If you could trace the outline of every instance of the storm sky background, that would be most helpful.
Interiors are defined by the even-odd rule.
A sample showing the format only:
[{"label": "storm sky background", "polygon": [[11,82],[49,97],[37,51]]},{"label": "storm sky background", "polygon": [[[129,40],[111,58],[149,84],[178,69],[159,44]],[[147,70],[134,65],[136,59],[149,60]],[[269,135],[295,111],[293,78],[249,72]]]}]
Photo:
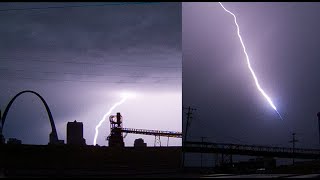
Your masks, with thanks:
[{"label": "storm sky background", "polygon": [[[182,20],[181,3],[130,4],[83,7],[71,7],[51,9],[46,7],[97,4],[108,4],[106,3],[1,3],[0,16],[0,63],[1,81],[0,96],[0,103],[2,113],[12,97],[23,90],[32,90],[37,92],[45,99],[49,106],[54,118],[59,138],[66,141],[66,123],[76,120],[84,123],[84,136],[87,144],[92,145],[96,125],[112,105],[121,100],[120,92],[134,92],[137,96],[118,106],[112,114],[121,113],[123,117],[123,127],[132,128],[182,131],[182,87],[181,83],[182,65],[182,49],[181,44]],[[9,111],[3,131],[5,138],[14,138],[21,139],[24,144],[47,144],[51,130],[46,111],[40,100],[33,94],[23,94],[14,103]],[[108,118],[100,128],[97,144],[105,146],[108,142],[104,139],[110,134]],[[125,145],[132,146],[135,139],[140,137],[144,139],[148,146],[154,146],[154,136],[133,135],[129,134],[125,139]],[[181,145],[181,139],[171,139],[168,145]],[[19,10],[1,11],[5,9],[18,9],[24,8],[29,10]],[[166,144],[167,138],[162,138],[162,143]],[[31,10],[27,8],[45,8]]]},{"label": "storm sky background", "polygon": [[[232,15],[223,10],[218,2],[205,2],[201,3],[182,3],[182,19],[183,81],[183,106],[197,108],[193,114],[193,118],[189,131],[188,140],[201,141],[201,136],[205,137],[205,141],[225,143],[252,144],[286,147],[291,147],[292,133],[295,132],[298,140],[296,148],[319,148],[318,122],[316,113],[320,111],[320,91],[319,64],[320,26],[318,22],[320,15],[320,3],[270,3],[266,2],[254,3],[234,3],[226,2],[222,4],[237,16],[237,21],[253,68],[259,80],[261,86],[271,98],[284,120],[280,119],[277,114],[257,89],[246,63],[245,55],[238,37],[235,23]],[[186,116],[184,115],[183,124],[186,125]]]}]

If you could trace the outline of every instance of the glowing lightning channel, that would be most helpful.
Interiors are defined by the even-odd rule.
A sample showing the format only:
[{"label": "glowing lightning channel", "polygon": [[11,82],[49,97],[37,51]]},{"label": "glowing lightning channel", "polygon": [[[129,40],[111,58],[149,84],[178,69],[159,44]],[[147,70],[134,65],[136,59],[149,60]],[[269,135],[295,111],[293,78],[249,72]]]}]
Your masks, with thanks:
[{"label": "glowing lightning channel", "polygon": [[251,67],[249,57],[246,51],[246,48],[242,40],[242,38],[240,34],[240,30],[237,21],[236,16],[231,12],[224,7],[220,1],[219,3],[223,9],[234,17],[234,21],[237,27],[237,33],[243,48],[244,53],[245,53],[248,66],[249,69],[255,81],[255,83],[258,89],[266,99],[274,110],[275,110],[281,119],[282,119],[281,115],[280,115],[272,101],[260,86],[257,78],[252,68]]},{"label": "glowing lightning channel", "polygon": [[93,145],[96,145],[96,142],[98,135],[99,132],[98,129],[106,119],[106,117],[110,115],[113,110],[118,106],[125,102],[128,98],[128,96],[123,96],[122,100],[113,105],[109,110],[103,117],[98,124],[95,129],[96,131],[95,133]]}]

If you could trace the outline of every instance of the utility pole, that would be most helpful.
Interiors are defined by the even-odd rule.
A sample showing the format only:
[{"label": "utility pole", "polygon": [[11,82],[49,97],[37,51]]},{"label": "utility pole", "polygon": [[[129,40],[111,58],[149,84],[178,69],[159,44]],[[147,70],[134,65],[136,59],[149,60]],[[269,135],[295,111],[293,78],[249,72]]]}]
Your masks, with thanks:
[{"label": "utility pole", "polygon": [[197,109],[191,108],[190,106],[187,108],[183,108],[188,110],[187,114],[186,112],[187,118],[186,125],[185,134],[184,141],[186,142],[188,131],[190,124],[189,125],[190,121],[191,119],[192,121],[192,111]]},{"label": "utility pole", "polygon": [[[203,157],[202,159],[203,155],[202,157],[202,150],[201,153],[201,170],[203,167],[203,162],[202,164],[203,161]],[[207,137],[201,137],[201,140],[203,146],[204,139]]]},{"label": "utility pole", "polygon": [[292,156],[293,155],[292,159],[293,163],[294,166],[295,164],[295,160],[294,162],[295,157],[294,159],[295,155],[294,152],[295,154],[295,143],[299,141],[295,138],[296,133],[292,133],[292,140],[288,142],[292,143],[293,152]]},{"label": "utility pole", "polygon": [[[187,108],[183,108],[183,110],[186,109],[188,110],[186,114],[187,116],[186,127],[184,132],[184,136],[182,140],[183,141],[182,144],[184,148],[185,146],[185,142],[187,141],[187,137],[188,131],[190,125],[189,123],[192,118],[192,111],[196,110],[197,109],[191,108],[190,106]],[[184,168],[185,162],[185,153],[183,149],[182,167],[183,166]]]},{"label": "utility pole", "polygon": [[318,128],[319,138],[318,136],[319,140],[319,145],[320,143],[320,112],[317,113],[318,121]]}]

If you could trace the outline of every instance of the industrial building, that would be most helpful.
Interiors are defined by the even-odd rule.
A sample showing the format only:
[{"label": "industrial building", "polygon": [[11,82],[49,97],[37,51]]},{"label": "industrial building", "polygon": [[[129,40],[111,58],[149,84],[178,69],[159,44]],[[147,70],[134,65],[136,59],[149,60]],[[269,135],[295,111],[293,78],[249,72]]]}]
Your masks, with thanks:
[{"label": "industrial building", "polygon": [[145,141],[141,138],[137,139],[134,141],[134,147],[147,147],[147,144],[143,142]]},{"label": "industrial building", "polygon": [[[110,135],[106,138],[109,142],[109,147],[125,147],[124,140],[124,139],[128,133],[146,135],[150,135],[155,136],[155,147],[157,143],[161,146],[160,136],[167,137],[168,137],[167,146],[168,146],[169,137],[178,138],[182,138],[182,133],[180,132],[169,131],[153,130],[142,129],[130,128],[124,128],[122,122],[123,124],[123,118],[119,112],[115,115],[111,115],[109,118],[110,124]],[[142,139],[142,144],[138,145],[138,146],[142,147],[139,145],[145,146],[143,141]],[[141,143],[140,141],[139,139],[137,143]]]},{"label": "industrial building", "polygon": [[109,119],[110,121],[110,134],[107,139],[109,142],[109,147],[124,147],[124,143],[122,131],[122,117],[120,113],[116,113],[118,114],[115,116],[111,115]]}]

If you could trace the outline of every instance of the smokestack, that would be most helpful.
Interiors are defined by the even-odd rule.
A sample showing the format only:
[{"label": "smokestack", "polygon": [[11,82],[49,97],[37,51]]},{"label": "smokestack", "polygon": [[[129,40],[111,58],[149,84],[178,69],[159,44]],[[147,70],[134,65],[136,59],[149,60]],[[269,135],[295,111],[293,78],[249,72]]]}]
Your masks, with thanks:
[{"label": "smokestack", "polygon": [[119,112],[117,114],[117,123],[119,127],[121,124],[121,116]]},{"label": "smokestack", "polygon": [[320,112],[317,113],[318,118],[318,122],[319,130],[319,145],[320,143]]}]

